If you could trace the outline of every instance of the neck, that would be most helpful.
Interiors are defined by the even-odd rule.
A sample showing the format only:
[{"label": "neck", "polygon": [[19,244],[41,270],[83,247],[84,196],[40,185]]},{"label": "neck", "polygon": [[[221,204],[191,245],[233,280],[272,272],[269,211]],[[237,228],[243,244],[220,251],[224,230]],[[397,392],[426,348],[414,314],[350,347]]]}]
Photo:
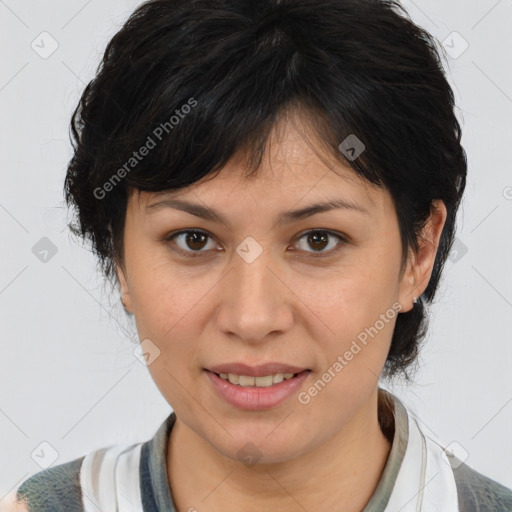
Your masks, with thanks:
[{"label": "neck", "polygon": [[167,463],[171,492],[178,510],[201,510],[231,512],[242,510],[246,512],[260,511],[262,505],[271,510],[314,509],[321,503],[323,509],[328,508],[339,510],[342,503],[344,512],[360,512],[369,500],[377,485],[387,460],[391,448],[392,428],[390,424],[390,411],[386,411],[386,402],[379,400],[378,388],[352,421],[326,442],[312,450],[292,459],[275,464],[257,464],[250,467],[224,456],[177,418],[169,439],[167,457]]}]

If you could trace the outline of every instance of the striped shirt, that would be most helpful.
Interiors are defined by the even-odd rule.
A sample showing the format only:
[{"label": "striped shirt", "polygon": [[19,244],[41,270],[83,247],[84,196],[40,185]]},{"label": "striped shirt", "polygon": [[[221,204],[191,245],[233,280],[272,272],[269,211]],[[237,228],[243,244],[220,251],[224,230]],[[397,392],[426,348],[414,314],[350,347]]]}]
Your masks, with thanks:
[{"label": "striped shirt", "polygon": [[[382,429],[392,442],[390,452],[376,489],[362,512],[432,512],[512,512],[512,490],[474,470],[452,454],[446,446],[428,437],[421,431],[417,420],[396,396],[379,387],[379,420]],[[93,451],[75,460],[42,470],[24,481],[17,491],[18,499],[25,501],[30,512],[110,512],[178,512],[172,498],[167,469],[167,452],[169,435],[177,416],[172,412],[160,426],[152,438],[144,442],[126,445],[113,445]]]}]

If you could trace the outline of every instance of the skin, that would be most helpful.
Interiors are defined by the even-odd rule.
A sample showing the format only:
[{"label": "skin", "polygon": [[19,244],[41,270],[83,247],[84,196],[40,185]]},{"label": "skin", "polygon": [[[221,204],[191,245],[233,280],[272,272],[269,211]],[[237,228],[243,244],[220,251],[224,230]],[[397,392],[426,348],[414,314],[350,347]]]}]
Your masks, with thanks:
[{"label": "skin", "polygon": [[0,512],[29,512],[28,505],[24,502],[18,502],[16,498],[16,493],[12,492],[3,498],[0,502]]},{"label": "skin", "polygon": [[[262,505],[278,512],[336,510],[359,512],[369,500],[379,480],[392,446],[379,427],[377,413],[378,380],[387,356],[396,319],[390,320],[309,404],[303,406],[294,395],[276,407],[262,411],[242,411],[226,403],[215,391],[202,368],[223,362],[238,361],[254,364],[276,360],[312,370],[301,390],[306,390],[348,349],[361,331],[372,325],[397,302],[405,313],[413,307],[412,298],[420,295],[428,284],[446,215],[444,203],[437,202],[422,237],[418,253],[410,256],[405,272],[400,276],[401,246],[397,217],[389,191],[368,186],[347,166],[315,149],[304,133],[300,116],[291,114],[275,125],[267,151],[256,177],[243,177],[243,159],[238,154],[212,179],[173,193],[173,197],[205,205],[220,212],[231,222],[231,228],[175,209],[163,207],[148,214],[144,208],[163,199],[151,192],[129,196],[124,237],[125,259],[117,269],[123,302],[135,318],[140,340],[150,339],[161,352],[148,368],[157,386],[178,417],[168,442],[167,467],[172,495],[179,511],[260,511]],[[277,214],[313,203],[339,198],[349,199],[367,209],[368,215],[344,208],[323,212],[289,224],[276,225]],[[256,260],[249,264],[237,254],[236,247],[249,235],[264,249]],[[212,237],[187,244],[185,236],[163,243],[169,233],[194,228],[206,231]],[[236,455],[249,441],[258,447],[261,457],[254,466],[246,466]],[[345,244],[333,234],[323,243],[308,240],[308,230],[329,230],[347,237]],[[178,255],[173,248],[201,255],[194,259]],[[323,258],[314,258],[317,253],[331,254]]]}]

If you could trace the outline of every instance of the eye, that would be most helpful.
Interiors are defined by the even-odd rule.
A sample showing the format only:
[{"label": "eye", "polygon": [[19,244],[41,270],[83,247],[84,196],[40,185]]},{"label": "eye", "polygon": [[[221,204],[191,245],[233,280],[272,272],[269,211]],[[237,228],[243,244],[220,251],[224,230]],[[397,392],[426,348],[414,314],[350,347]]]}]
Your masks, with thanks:
[{"label": "eye", "polygon": [[[209,239],[212,240],[212,244],[208,249],[214,248],[216,246],[211,237],[207,232],[200,230],[187,230],[172,234],[165,238],[164,242],[171,242],[179,247],[176,249],[172,249],[181,254],[188,257],[195,257],[200,256],[202,252],[207,252],[206,250],[202,250],[205,246],[205,241]],[[182,247],[176,242],[174,242],[175,239],[182,243]],[[217,243],[216,248],[222,249]],[[193,254],[198,253],[200,254]]]},{"label": "eye", "polygon": [[[320,257],[330,255],[340,249],[343,244],[347,242],[347,239],[340,234],[338,234],[325,230],[312,230],[303,234],[298,240],[306,239],[307,244],[315,250],[305,252],[312,252],[314,257]],[[335,237],[341,242],[329,244],[329,239]],[[324,251],[324,249],[330,245],[332,249]],[[304,248],[299,250],[305,250]]]}]

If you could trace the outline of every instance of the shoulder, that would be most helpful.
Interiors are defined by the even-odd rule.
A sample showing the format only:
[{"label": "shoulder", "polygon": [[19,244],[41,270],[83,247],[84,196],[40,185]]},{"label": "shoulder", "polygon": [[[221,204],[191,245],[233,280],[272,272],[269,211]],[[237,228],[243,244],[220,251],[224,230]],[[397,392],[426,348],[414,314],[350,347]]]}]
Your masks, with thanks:
[{"label": "shoulder", "polygon": [[[120,502],[131,501],[140,504],[140,465],[142,448],[148,445],[149,441],[139,443],[110,445],[90,452],[77,459],[40,471],[23,482],[16,491],[18,506],[27,505],[19,511],[26,512],[84,512],[84,498],[99,510],[117,510]],[[4,512],[10,512],[9,508]],[[14,508],[12,512],[17,512]]]},{"label": "shoulder", "polygon": [[[144,441],[131,444],[115,444],[102,447],[73,460],[42,470],[28,478],[12,493],[0,501],[0,512],[84,512],[84,497],[89,507],[91,502],[96,510],[117,510],[118,502],[143,503],[152,503],[154,473],[165,467],[165,450],[169,432],[174,422],[175,416],[173,411],[163,422],[153,437]],[[167,483],[165,474],[163,482]]]},{"label": "shoulder", "polygon": [[457,488],[459,506],[460,512],[499,512],[512,511],[512,489],[509,488],[477,471],[461,461],[456,456],[451,456],[450,461]]},{"label": "shoulder", "polygon": [[[82,497],[80,481],[80,471],[84,456],[62,464],[45,469],[33,475],[23,482],[18,488],[15,495],[16,500],[11,501],[11,508],[6,508],[5,512],[30,511],[45,512],[83,512]],[[0,512],[4,512],[3,508]]]}]

